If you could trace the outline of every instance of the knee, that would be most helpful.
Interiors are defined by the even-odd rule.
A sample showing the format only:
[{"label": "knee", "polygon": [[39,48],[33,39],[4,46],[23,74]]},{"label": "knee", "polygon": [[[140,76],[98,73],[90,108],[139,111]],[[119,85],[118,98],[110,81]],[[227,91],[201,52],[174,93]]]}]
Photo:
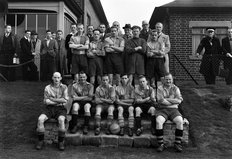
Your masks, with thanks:
[{"label": "knee", "polygon": [[41,114],[38,119],[39,124],[40,123],[44,123],[47,118],[48,117],[44,114]]},{"label": "knee", "polygon": [[158,125],[163,125],[165,121],[165,120],[162,116],[158,116],[156,119],[157,126]]},{"label": "knee", "polygon": [[118,112],[122,113],[123,111],[123,107],[119,106],[121,107],[118,107]]},{"label": "knee", "polygon": [[110,113],[112,113],[114,110],[114,106],[109,106],[108,111]]},{"label": "knee", "polygon": [[149,113],[152,115],[155,115],[155,109],[156,108],[152,107],[149,109]]},{"label": "knee", "polygon": [[134,107],[132,106],[131,105],[128,109],[129,113],[133,113],[134,111]]},{"label": "knee", "polygon": [[58,119],[59,124],[61,124],[65,122],[65,117],[63,116],[59,116]]},{"label": "knee", "polygon": [[135,110],[136,114],[137,113],[143,112],[142,111],[140,107],[136,107]]},{"label": "knee", "polygon": [[89,110],[91,107],[92,106],[88,103],[86,104],[85,104],[84,108],[85,110]]},{"label": "knee", "polygon": [[102,107],[98,105],[96,108],[96,114],[100,115],[102,110],[101,108]]},{"label": "knee", "polygon": [[177,125],[183,125],[184,123],[182,117],[179,117],[174,120],[172,121]]},{"label": "knee", "polygon": [[80,107],[78,103],[74,103],[72,108],[72,112],[73,114],[77,114],[79,110]]}]

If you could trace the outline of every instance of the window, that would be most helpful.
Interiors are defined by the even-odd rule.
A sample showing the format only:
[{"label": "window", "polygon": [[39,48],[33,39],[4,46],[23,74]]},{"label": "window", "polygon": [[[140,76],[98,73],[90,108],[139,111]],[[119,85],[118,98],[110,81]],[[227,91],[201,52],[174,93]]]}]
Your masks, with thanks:
[{"label": "window", "polygon": [[[212,27],[216,28],[215,33],[216,37],[218,37],[220,41],[227,35],[227,31],[228,27],[231,27],[231,22],[229,21],[190,21],[189,24],[190,29],[191,27],[192,39],[192,56],[191,54],[190,59],[200,59],[195,56],[197,48],[202,38],[206,36],[206,30],[204,30],[208,27]],[[202,52],[204,51],[203,49]]]}]

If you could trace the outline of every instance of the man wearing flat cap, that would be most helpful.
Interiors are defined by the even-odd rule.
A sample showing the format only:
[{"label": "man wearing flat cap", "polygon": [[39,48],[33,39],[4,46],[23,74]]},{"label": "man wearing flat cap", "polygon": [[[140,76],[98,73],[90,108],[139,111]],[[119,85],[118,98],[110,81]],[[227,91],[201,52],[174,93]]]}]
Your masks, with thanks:
[{"label": "man wearing flat cap", "polygon": [[215,28],[209,27],[210,28],[206,28],[206,37],[203,38],[200,43],[198,47],[196,53],[197,51],[196,55],[199,56],[204,48],[205,50],[205,51],[203,55],[200,67],[200,72],[204,77],[207,85],[208,84],[215,84],[216,76],[218,73],[220,61],[218,55],[221,54],[221,48],[219,39],[216,37],[215,36]]}]

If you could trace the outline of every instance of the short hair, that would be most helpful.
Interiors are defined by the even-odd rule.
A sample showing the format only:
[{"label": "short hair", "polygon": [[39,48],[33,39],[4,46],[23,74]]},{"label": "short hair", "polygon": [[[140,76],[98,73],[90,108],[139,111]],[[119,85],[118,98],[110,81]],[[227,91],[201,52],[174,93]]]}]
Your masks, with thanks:
[{"label": "short hair", "polygon": [[109,78],[108,74],[104,74],[103,73],[102,78],[104,77],[108,77]]},{"label": "short hair", "polygon": [[32,31],[30,30],[25,30],[25,33],[30,32]]},{"label": "short hair", "polygon": [[61,30],[57,30],[57,34],[58,32],[62,32],[63,34],[63,31]]},{"label": "short hair", "polygon": [[46,33],[51,32],[52,34],[51,30],[48,29],[47,31],[46,29]]},{"label": "short hair", "polygon": [[99,29],[94,29],[93,32],[97,31],[101,32],[100,31]]},{"label": "short hair", "polygon": [[147,78],[143,75],[140,75],[138,78],[139,80],[143,78],[145,78],[145,79]]},{"label": "short hair", "polygon": [[120,75],[121,79],[123,76],[127,76],[128,78],[129,75],[125,73],[124,73]]},{"label": "short hair", "polygon": [[87,28],[91,27],[90,26],[94,28],[94,26],[92,25],[88,25]]},{"label": "short hair", "polygon": [[77,23],[71,23],[71,27],[73,25],[77,26]]},{"label": "short hair", "polygon": [[118,32],[118,28],[116,26],[113,26],[111,27],[110,28],[111,31],[114,27]]},{"label": "short hair", "polygon": [[170,73],[166,73],[164,76],[164,78],[168,76],[171,76],[173,79],[173,75]]},{"label": "short hair", "polygon": [[155,25],[155,26],[159,24],[162,25],[163,28],[163,24],[161,22],[157,22]]},{"label": "short hair", "polygon": [[99,25],[99,26],[104,25],[105,27],[107,26],[103,23],[102,23],[100,24]]},{"label": "short hair", "polygon": [[80,23],[78,23],[77,26],[84,26],[84,24]]},{"label": "short hair", "polygon": [[80,71],[79,74],[87,74],[83,71]]},{"label": "short hair", "polygon": [[3,27],[6,28],[9,26],[12,27],[12,25],[8,24],[7,24]]},{"label": "short hair", "polygon": [[132,30],[137,29],[141,30],[141,27],[140,27],[136,25],[135,24],[132,28]]}]

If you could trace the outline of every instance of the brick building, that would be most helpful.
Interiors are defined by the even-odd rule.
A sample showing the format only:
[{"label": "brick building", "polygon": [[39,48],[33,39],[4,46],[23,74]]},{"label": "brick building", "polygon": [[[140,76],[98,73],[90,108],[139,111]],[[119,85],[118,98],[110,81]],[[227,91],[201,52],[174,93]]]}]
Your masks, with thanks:
[{"label": "brick building", "polygon": [[8,0],[8,13],[4,16],[5,24],[11,24],[13,27],[13,32],[17,34],[19,38],[22,37],[26,29],[32,30],[36,30],[40,36],[40,38],[43,38],[47,29],[50,29],[51,31],[55,31],[59,29],[63,31],[65,36],[70,32],[70,24],[74,22],[79,23],[83,23],[85,26],[90,24],[96,27],[101,23],[108,25],[108,22],[101,4],[100,0]]},{"label": "brick building", "polygon": [[200,41],[205,35],[205,28],[210,26],[216,28],[215,34],[220,40],[227,35],[227,28],[231,27],[232,15],[232,0],[209,0],[175,0],[175,1],[159,7],[155,8],[150,20],[150,24],[151,28],[155,27],[156,22],[162,22],[164,25],[164,32],[170,36],[171,45],[170,58],[170,68],[171,72],[175,75],[177,80],[189,80],[191,79],[181,65],[177,61],[174,56],[178,57],[181,62],[196,80],[203,80],[203,76],[199,73],[199,69],[201,58],[198,58],[194,55],[196,54],[196,50]]}]

